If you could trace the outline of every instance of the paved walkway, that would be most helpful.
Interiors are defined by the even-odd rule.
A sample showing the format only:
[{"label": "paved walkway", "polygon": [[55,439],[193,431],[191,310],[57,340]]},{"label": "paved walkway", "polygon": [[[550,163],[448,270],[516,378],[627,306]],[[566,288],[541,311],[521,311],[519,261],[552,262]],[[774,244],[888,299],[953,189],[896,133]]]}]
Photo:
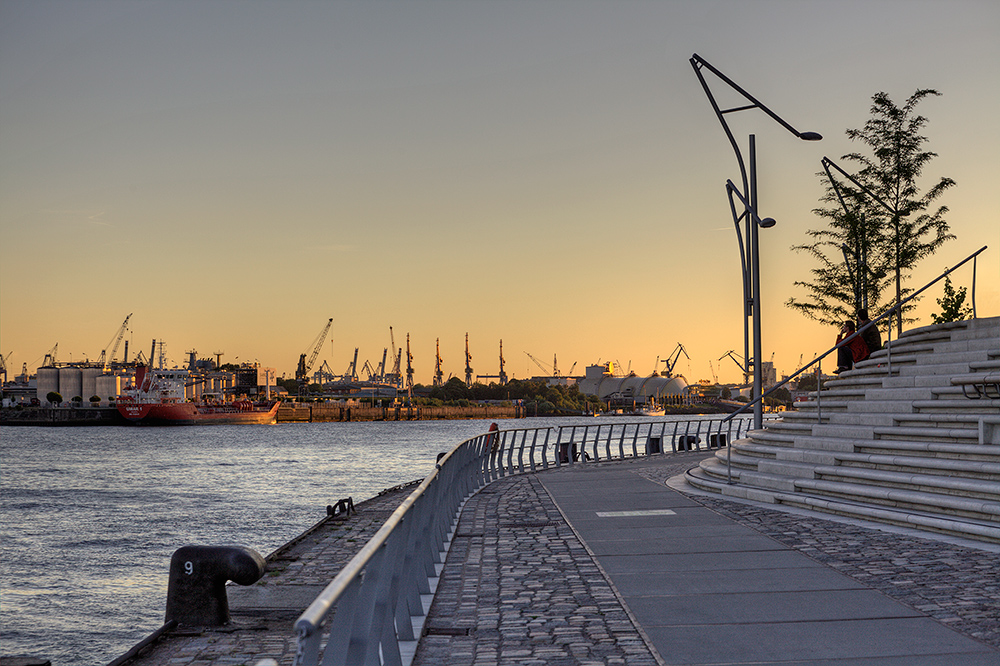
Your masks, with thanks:
[{"label": "paved walkway", "polygon": [[995,552],[959,547],[942,542],[709,498],[685,496],[663,485],[664,480],[690,466],[697,455],[577,466],[499,481],[471,501],[463,514],[414,663],[420,666],[443,664],[819,664],[904,665],[1000,664],[1000,585]]},{"label": "paved walkway", "polygon": [[[499,480],[469,500],[462,514],[414,662],[415,666],[511,664],[532,665],[756,663],[825,665],[1000,664],[1000,578],[997,550],[962,547],[941,541],[673,491],[664,483],[708,454],[702,452],[569,467]],[[249,588],[230,588],[231,627],[171,635],[131,663],[188,666],[255,665],[265,659],[291,665],[295,646],[291,625],[306,605],[412,489],[408,487],[367,502],[345,523],[328,523],[276,555],[262,581]]]}]

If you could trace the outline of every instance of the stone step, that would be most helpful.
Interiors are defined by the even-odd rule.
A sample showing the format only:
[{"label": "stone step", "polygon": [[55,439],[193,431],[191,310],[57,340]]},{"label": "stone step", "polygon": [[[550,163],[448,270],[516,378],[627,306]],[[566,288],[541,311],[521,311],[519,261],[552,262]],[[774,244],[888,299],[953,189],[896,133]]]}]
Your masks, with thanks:
[{"label": "stone step", "polygon": [[918,458],[965,459],[977,461],[987,461],[1000,464],[1000,446],[990,443],[979,442],[980,429],[970,430],[970,436],[959,441],[944,441],[931,439],[913,440],[883,438],[877,439],[794,436],[776,433],[759,435],[751,439],[744,439],[733,443],[734,450],[740,451],[744,445],[752,445],[773,447],[785,450],[802,450],[823,453],[858,453],[888,455],[901,455]]},{"label": "stone step", "polygon": [[1000,400],[983,398],[979,399],[967,399],[963,395],[960,399],[953,399],[941,398],[929,400],[917,400],[912,403],[913,409],[920,413],[950,413],[959,412],[989,414],[994,415],[1000,413]]},{"label": "stone step", "polygon": [[849,480],[854,483],[923,492],[932,492],[985,500],[1000,504],[1000,484],[993,480],[928,474],[913,474],[846,466],[816,466],[816,478],[823,480]]},{"label": "stone step", "polygon": [[[738,476],[739,483],[764,491],[776,491],[835,497],[846,500],[870,503],[937,514],[956,516],[1000,524],[1000,497],[996,493],[997,484],[993,482],[962,479],[957,480],[942,476],[901,474],[876,470],[863,470],[822,466],[817,470],[804,470],[803,476],[793,476],[779,471],[788,465],[774,464],[758,470],[740,469]],[[727,478],[728,471],[724,464],[710,460],[698,466],[705,475],[720,480]]]},{"label": "stone step", "polygon": [[980,459],[973,459],[967,456],[958,456],[956,450],[944,451],[953,457],[937,457],[939,451],[927,450],[921,452],[897,446],[880,448],[870,447],[861,448],[831,447],[824,449],[805,449],[765,443],[752,442],[735,447],[730,451],[717,452],[716,457],[720,459],[731,459],[742,467],[773,474],[801,475],[794,466],[780,472],[773,464],[802,465],[807,469],[811,463],[826,465],[842,465],[916,474],[949,474],[967,478],[1000,481],[1000,447],[990,446],[991,451],[980,451]]},{"label": "stone step", "polygon": [[795,481],[795,486],[813,494],[825,495],[906,509],[914,509],[926,512],[947,514],[987,521],[996,521],[1000,528],[1000,502],[947,495],[943,493],[886,488],[865,484],[817,479],[800,479]]},{"label": "stone step", "polygon": [[897,425],[909,424],[910,426],[927,427],[936,427],[940,425],[951,424],[978,429],[982,416],[978,414],[960,413],[948,413],[938,414],[922,413],[898,414],[890,417],[893,423]]},{"label": "stone step", "polygon": [[872,432],[875,439],[905,440],[907,441],[931,439],[935,441],[978,442],[979,435],[978,429],[962,428],[938,428],[889,426],[887,427],[875,427]]},{"label": "stone step", "polygon": [[[751,487],[738,483],[731,485],[727,483],[725,474],[720,478],[709,474],[700,466],[688,471],[685,478],[693,486],[702,490],[730,497],[768,503],[781,504],[834,515],[846,516],[856,519],[879,522],[985,541],[1000,543],[1000,528],[992,522],[964,518],[927,511],[900,510],[896,508],[809,494],[805,492],[787,492]],[[734,469],[734,478],[739,481],[740,473]]]}]

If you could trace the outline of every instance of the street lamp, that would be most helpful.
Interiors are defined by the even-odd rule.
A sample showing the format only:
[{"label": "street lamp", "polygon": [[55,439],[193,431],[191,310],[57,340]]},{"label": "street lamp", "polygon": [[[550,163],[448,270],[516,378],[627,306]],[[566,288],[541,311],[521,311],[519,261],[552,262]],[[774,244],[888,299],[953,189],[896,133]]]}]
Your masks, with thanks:
[{"label": "street lamp", "polygon": [[[758,227],[769,228],[775,225],[773,218],[760,218],[757,213],[759,205],[757,186],[755,134],[749,134],[749,172],[744,161],[739,145],[725,119],[725,114],[758,108],[800,139],[808,141],[822,140],[822,136],[815,132],[799,132],[784,120],[697,54],[692,55],[690,62],[735,152],[741,173],[742,189],[736,187],[731,181],[727,181],[727,188],[741,251],[745,308],[744,313],[744,357],[754,372],[753,400],[757,400],[754,411],[754,428],[761,429],[763,422],[763,406],[759,399],[762,395],[761,328],[759,296],[760,292]],[[707,69],[750,103],[742,106],[720,109],[703,75],[703,69]],[[752,317],[753,331],[753,356],[750,355],[747,317]],[[744,213],[737,215],[733,197],[734,193],[744,205]],[[745,239],[740,232],[741,220],[749,227]]]}]

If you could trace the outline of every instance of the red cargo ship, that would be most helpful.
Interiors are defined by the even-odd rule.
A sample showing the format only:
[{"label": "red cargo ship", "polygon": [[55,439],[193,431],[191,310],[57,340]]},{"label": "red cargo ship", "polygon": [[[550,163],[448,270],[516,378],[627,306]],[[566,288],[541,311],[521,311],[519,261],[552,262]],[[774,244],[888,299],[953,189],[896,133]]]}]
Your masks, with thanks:
[{"label": "red cargo ship", "polygon": [[135,388],[118,396],[117,407],[120,414],[129,422],[142,425],[197,425],[220,424],[267,424],[275,422],[280,401],[253,401],[245,399],[232,402],[212,401],[185,401],[184,396],[185,383],[172,373],[155,373],[145,366],[139,366],[136,371]]}]

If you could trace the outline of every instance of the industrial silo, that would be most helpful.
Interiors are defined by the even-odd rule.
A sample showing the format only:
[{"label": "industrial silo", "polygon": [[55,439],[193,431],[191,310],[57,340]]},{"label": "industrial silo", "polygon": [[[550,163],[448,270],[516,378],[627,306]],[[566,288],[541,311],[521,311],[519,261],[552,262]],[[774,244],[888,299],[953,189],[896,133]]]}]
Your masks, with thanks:
[{"label": "industrial silo", "polygon": [[107,398],[107,395],[103,395],[97,391],[97,380],[103,373],[102,368],[81,368],[81,392],[78,394],[83,398],[85,402],[89,401],[92,396],[97,395],[103,400]]},{"label": "industrial silo", "polygon": [[82,385],[82,373],[80,368],[71,367],[59,368],[59,387],[58,391],[62,396],[64,401],[72,400],[75,397],[81,397],[85,398],[90,396],[83,396]]},{"label": "industrial silo", "polygon": [[36,373],[36,397],[41,401],[47,401],[46,395],[51,392],[59,392],[59,369],[54,367],[39,367]]},{"label": "industrial silo", "polygon": [[113,374],[107,374],[96,377],[95,386],[95,394],[101,398],[102,403],[106,403],[110,400],[115,400],[121,392],[121,375]]}]

